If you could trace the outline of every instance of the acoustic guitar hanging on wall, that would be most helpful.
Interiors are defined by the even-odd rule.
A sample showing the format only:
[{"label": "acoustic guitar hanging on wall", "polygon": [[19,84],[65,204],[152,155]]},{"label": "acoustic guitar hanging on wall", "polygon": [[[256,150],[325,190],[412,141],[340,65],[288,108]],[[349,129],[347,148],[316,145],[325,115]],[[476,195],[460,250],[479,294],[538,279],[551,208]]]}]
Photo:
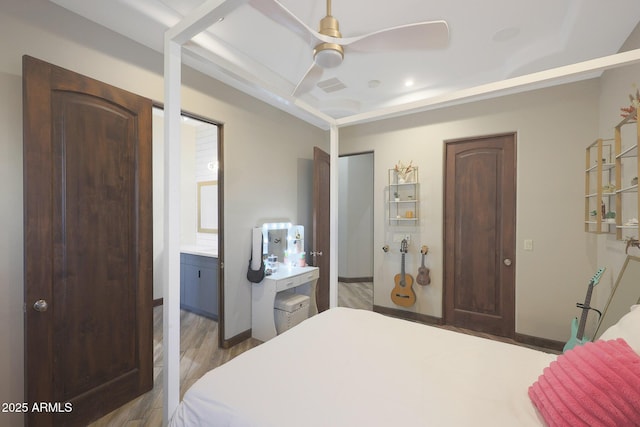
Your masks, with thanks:
[{"label": "acoustic guitar hanging on wall", "polygon": [[401,243],[401,274],[396,274],[394,279],[395,285],[391,293],[391,300],[397,305],[405,307],[409,307],[416,303],[416,295],[412,287],[413,283],[413,277],[410,275],[405,273],[405,255],[407,252],[408,243],[406,239],[403,239]]},{"label": "acoustic guitar hanging on wall", "polygon": [[418,270],[418,273],[416,277],[416,282],[420,285],[425,286],[431,283],[430,275],[430,271],[425,265],[425,257],[429,249],[427,245],[423,245],[421,249],[422,258],[421,265]]}]

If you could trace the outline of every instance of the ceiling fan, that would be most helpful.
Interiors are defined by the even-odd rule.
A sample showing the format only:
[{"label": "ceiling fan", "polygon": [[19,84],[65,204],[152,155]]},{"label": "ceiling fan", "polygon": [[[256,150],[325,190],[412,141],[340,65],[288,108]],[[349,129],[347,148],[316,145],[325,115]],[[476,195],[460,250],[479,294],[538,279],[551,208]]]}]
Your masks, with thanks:
[{"label": "ceiling fan", "polygon": [[309,92],[320,80],[325,68],[331,68],[339,66],[344,59],[345,51],[349,54],[357,52],[380,52],[396,50],[419,50],[443,48],[447,46],[449,38],[448,26],[446,22],[441,20],[421,22],[387,28],[363,35],[351,37],[342,37],[338,21],[331,13],[331,0],[326,0],[326,16],[321,19],[318,32],[312,29],[294,15],[276,0],[250,0],[251,6],[273,20],[283,25],[298,35],[313,48],[313,61],[308,70],[298,83],[293,92],[294,96]]}]

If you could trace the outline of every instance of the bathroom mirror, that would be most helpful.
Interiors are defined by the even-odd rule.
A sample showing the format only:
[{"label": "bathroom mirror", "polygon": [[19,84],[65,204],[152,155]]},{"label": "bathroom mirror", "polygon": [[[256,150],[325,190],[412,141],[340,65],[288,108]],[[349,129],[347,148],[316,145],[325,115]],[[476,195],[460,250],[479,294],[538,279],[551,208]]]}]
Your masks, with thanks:
[{"label": "bathroom mirror", "polygon": [[602,317],[595,334],[595,339],[599,338],[608,328],[618,322],[629,310],[632,305],[640,303],[640,257],[628,256],[625,261],[604,311]]},{"label": "bathroom mirror", "polygon": [[[262,229],[264,246],[264,256],[273,255],[277,256],[278,262],[296,266],[299,264],[298,260],[300,256],[304,251],[304,226],[300,225],[294,225],[288,222],[281,222],[279,223],[264,223]],[[285,251],[288,256],[285,262]]]},{"label": "bathroom mirror", "polygon": [[217,207],[218,194],[217,193],[217,181],[203,181],[197,183],[197,231],[200,233],[217,233],[218,216]]}]

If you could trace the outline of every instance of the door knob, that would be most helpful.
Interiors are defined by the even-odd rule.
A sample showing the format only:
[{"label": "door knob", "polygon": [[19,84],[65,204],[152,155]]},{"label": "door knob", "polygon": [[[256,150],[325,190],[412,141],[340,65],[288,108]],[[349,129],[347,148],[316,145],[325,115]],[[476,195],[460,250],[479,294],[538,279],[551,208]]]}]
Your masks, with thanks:
[{"label": "door knob", "polygon": [[40,299],[41,300],[37,300],[34,304],[33,307],[36,311],[43,312],[47,311],[48,307],[48,302],[47,304],[46,300]]},{"label": "door knob", "polygon": [[503,260],[504,265],[506,266],[510,266],[512,264],[512,260],[508,258],[507,258]]}]

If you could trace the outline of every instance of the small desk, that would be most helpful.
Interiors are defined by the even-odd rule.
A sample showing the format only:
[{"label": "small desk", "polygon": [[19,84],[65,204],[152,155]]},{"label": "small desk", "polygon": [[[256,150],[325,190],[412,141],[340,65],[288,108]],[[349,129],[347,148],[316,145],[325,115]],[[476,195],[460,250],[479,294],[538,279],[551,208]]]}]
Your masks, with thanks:
[{"label": "small desk", "polygon": [[318,313],[316,301],[316,286],[320,270],[316,267],[288,267],[280,266],[277,272],[264,278],[262,282],[252,284],[252,337],[262,341],[267,341],[277,335],[274,316],[274,308],[276,293],[288,290],[310,296],[309,317]]}]

